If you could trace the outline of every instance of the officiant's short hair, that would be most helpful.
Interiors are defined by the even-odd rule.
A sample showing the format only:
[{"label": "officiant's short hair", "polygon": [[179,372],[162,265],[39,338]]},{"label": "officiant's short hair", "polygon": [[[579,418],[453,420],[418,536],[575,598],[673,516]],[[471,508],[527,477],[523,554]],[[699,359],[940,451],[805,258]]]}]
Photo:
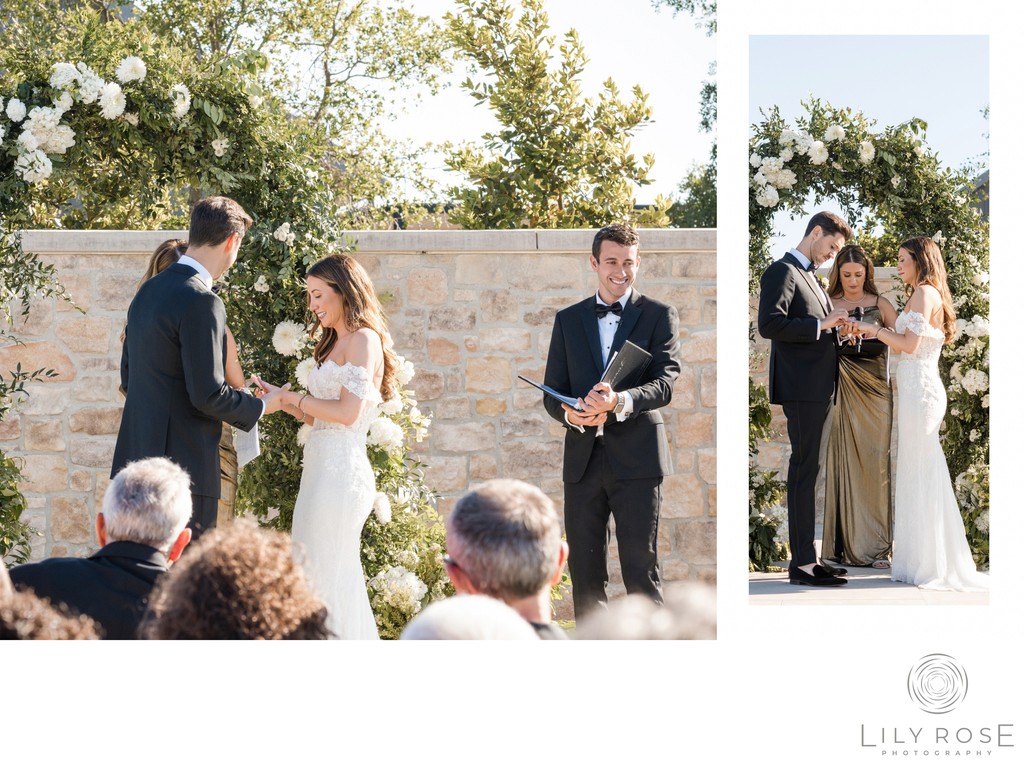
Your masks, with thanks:
[{"label": "officiant's short hair", "polygon": [[469,579],[478,591],[503,600],[525,598],[534,595],[548,587],[558,570],[562,540],[558,514],[550,498],[533,485],[514,479],[495,479],[484,483],[460,499],[447,520],[449,551],[457,550],[455,563]]},{"label": "officiant's short hair", "polygon": [[639,251],[640,242],[638,232],[631,225],[623,223],[616,223],[602,228],[596,234],[592,246],[592,254],[595,260],[599,260],[601,245],[604,241],[609,241],[626,247],[637,246]]},{"label": "officiant's short hair", "polygon": [[166,457],[154,457],[131,462],[115,475],[105,491],[102,508],[107,536],[112,541],[130,541],[163,550],[171,545],[186,526],[192,514],[192,502],[189,473]]},{"label": "officiant's short hair", "polygon": [[821,211],[812,216],[805,230],[805,236],[809,235],[816,226],[820,226],[823,232],[828,235],[841,234],[846,240],[851,239],[853,235],[852,230],[848,223],[836,213],[829,211]]},{"label": "officiant's short hair", "polygon": [[193,208],[190,219],[188,242],[190,246],[219,245],[223,243],[232,235],[244,236],[253,223],[253,220],[240,204],[229,198],[221,196],[212,196],[199,200]]}]

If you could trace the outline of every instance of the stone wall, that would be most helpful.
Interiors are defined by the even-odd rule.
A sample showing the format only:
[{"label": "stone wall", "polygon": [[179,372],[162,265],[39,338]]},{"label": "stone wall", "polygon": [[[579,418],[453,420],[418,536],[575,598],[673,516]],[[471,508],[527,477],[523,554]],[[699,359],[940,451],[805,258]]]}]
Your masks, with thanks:
[{"label": "stone wall", "polygon": [[[353,232],[359,259],[384,297],[397,350],[417,366],[412,386],[422,409],[433,414],[432,426],[416,457],[426,463],[429,484],[441,495],[440,511],[445,514],[460,495],[475,484],[492,477],[515,477],[536,483],[561,506],[562,429],[543,409],[539,392],[516,379],[516,374],[542,379],[554,313],[596,290],[596,279],[587,262],[593,231],[428,231]],[[183,232],[39,232],[25,232],[23,246],[57,266],[58,274],[83,312],[53,300],[35,302],[27,320],[15,327],[25,346],[0,348],[0,369],[52,367],[59,376],[30,387],[31,396],[16,415],[0,424],[0,448],[24,460],[28,509],[23,518],[42,534],[35,542],[33,557],[86,554],[96,547],[91,526],[106,486],[122,401],[118,393],[120,340],[125,314],[150,253],[160,241]],[[716,543],[716,323],[715,232],[711,230],[642,230],[642,261],[638,289],[679,308],[683,365],[666,418],[676,473],[667,479],[659,542],[665,580],[715,579]]]},{"label": "stone wall", "polygon": [[[761,444],[757,463],[762,469],[778,471],[778,479],[785,481],[791,449],[786,430],[787,422],[780,405],[772,405],[772,426],[777,435],[767,443]],[[767,386],[770,343],[756,333],[756,322],[758,299],[756,295],[750,298],[750,320],[755,327],[753,352],[751,356],[751,373],[755,382]],[[896,276],[896,269],[879,267],[874,270],[875,284],[879,291],[899,310],[897,296],[902,294],[902,283]],[[817,481],[817,524],[823,523],[824,494],[824,470]],[[900,355],[890,353],[889,366],[894,392],[894,414],[898,401],[898,391],[895,385],[895,377]],[[895,466],[897,439],[894,419],[891,446],[892,465]],[[824,272],[825,278],[831,278],[830,272]],[[787,503],[784,496],[781,504]]]}]

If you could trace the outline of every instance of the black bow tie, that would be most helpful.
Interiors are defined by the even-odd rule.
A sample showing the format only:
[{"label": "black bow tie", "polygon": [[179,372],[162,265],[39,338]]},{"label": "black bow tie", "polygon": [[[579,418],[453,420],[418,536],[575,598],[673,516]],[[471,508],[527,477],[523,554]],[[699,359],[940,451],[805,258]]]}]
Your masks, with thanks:
[{"label": "black bow tie", "polygon": [[606,305],[598,303],[594,305],[598,319],[604,318],[609,313],[621,316],[623,308],[620,303],[617,302],[610,305]]},{"label": "black bow tie", "polygon": [[810,273],[815,273],[816,269],[815,264],[811,263],[806,267],[806,271]]}]

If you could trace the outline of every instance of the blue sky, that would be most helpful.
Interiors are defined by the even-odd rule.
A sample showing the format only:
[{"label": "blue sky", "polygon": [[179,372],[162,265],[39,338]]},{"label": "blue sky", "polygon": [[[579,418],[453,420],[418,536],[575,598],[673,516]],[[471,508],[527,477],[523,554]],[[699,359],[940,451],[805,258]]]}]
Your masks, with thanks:
[{"label": "blue sky", "polygon": [[[956,168],[981,159],[988,148],[988,124],[981,112],[989,105],[988,36],[890,35],[868,36],[762,36],[749,37],[749,123],[759,122],[761,106],[778,105],[783,116],[790,121],[805,112],[799,102],[812,95],[835,105],[859,109],[880,128],[918,117],[928,122],[927,144],[938,153],[941,163]],[[799,241],[805,222],[787,220],[780,214],[775,220],[781,235],[772,251],[779,254]]]}]

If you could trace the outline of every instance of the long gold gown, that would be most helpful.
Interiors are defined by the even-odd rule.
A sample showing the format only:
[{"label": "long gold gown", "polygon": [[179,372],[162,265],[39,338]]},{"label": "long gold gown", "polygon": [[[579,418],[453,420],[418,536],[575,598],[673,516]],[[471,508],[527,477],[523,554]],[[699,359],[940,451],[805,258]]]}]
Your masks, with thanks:
[{"label": "long gold gown", "polygon": [[[887,347],[880,341],[864,339],[859,354],[853,344],[845,344],[840,348],[837,403],[834,408],[826,458],[826,492],[822,547],[822,557],[855,566],[871,566],[874,562],[889,559],[892,548],[892,519],[890,445],[893,415],[893,395],[888,373]],[[863,321],[883,325],[878,306],[865,309]]]}]

